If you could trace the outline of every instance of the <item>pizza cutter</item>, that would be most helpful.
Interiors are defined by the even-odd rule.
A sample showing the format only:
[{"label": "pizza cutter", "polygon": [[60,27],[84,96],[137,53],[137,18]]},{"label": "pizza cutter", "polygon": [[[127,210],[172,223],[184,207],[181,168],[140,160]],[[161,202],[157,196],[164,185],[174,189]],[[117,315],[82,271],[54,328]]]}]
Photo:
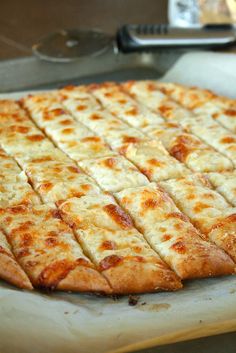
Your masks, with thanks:
[{"label": "pizza cutter", "polygon": [[113,49],[114,53],[124,52],[124,53],[153,51],[167,49],[188,49],[192,48],[201,49],[209,49],[226,48],[236,44],[236,33],[234,27],[230,25],[208,25],[203,27],[185,28],[170,27],[169,25],[152,24],[144,24],[140,25],[124,25],[117,31],[116,36],[112,36],[97,29],[83,29],[61,30],[51,34],[47,37],[43,38],[36,44],[32,48],[34,54],[41,59],[54,62],[70,62],[86,56],[97,56],[102,54],[109,49]]}]

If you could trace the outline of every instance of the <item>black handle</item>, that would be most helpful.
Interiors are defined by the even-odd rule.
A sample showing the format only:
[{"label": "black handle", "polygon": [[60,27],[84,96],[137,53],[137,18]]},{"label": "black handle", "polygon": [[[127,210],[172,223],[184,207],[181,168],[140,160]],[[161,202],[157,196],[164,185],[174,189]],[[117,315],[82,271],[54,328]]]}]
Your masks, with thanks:
[{"label": "black handle", "polygon": [[235,45],[236,41],[236,36],[233,27],[229,25],[209,25],[199,28],[178,28],[170,27],[167,25],[125,25],[120,28],[117,33],[117,43],[119,50],[125,53],[131,52],[157,50],[161,48],[171,49],[172,48],[223,48]]}]

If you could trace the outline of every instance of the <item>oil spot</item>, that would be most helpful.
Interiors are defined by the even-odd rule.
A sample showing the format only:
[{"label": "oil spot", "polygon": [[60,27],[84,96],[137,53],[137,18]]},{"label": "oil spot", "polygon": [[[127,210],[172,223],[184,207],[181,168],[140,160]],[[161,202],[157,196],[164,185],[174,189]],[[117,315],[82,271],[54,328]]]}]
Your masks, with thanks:
[{"label": "oil spot", "polygon": [[171,306],[170,304],[166,303],[161,303],[157,304],[148,304],[142,305],[142,304],[137,306],[138,309],[142,311],[155,312],[163,311],[164,310],[168,310]]}]

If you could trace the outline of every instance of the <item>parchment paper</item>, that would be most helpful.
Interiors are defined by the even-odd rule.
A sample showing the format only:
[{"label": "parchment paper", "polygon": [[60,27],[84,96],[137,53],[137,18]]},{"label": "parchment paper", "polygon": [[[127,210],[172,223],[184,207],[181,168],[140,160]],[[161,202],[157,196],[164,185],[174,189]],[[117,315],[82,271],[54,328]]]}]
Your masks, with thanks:
[{"label": "parchment paper", "polygon": [[[116,300],[88,295],[64,293],[52,293],[28,292],[17,289],[0,281],[0,353],[7,353],[104,353],[132,351],[151,346],[236,330],[236,275],[215,279],[196,280],[185,283],[183,290],[173,293],[161,293],[141,295],[136,306],[129,306],[127,296]],[[164,78],[164,80],[202,86],[236,98],[236,55],[200,53],[184,55]],[[7,94],[0,97],[18,98],[19,94]]]}]

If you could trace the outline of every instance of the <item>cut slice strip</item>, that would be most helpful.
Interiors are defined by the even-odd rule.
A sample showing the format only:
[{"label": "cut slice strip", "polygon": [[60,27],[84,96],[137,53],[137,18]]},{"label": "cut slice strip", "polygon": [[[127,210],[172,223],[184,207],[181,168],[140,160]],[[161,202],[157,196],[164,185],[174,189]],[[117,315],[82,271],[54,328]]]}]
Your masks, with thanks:
[{"label": "cut slice strip", "polygon": [[202,175],[198,176],[196,175],[181,179],[162,182],[160,184],[171,196],[177,205],[190,219],[195,226],[210,240],[223,249],[236,261],[236,209],[231,207],[229,203],[218,193],[210,188],[211,186],[207,180]]},{"label": "cut slice strip", "polygon": [[140,131],[134,128],[130,128],[129,126],[125,126],[121,129],[111,129],[105,132],[105,130],[103,136],[104,138],[109,144],[112,148],[118,151],[123,149],[123,146],[125,146],[128,144],[143,142],[150,140],[147,136],[146,136]]},{"label": "cut slice strip", "polygon": [[193,135],[188,133],[178,125],[174,123],[169,123],[167,122],[162,124],[150,126],[145,128],[144,131],[151,137],[161,140],[165,147],[171,155],[181,162],[186,164],[192,171],[199,172],[209,172],[214,171],[218,172],[233,169],[233,165],[231,161],[223,155],[204,143],[198,138]]},{"label": "cut slice strip", "polygon": [[205,89],[200,89],[196,87],[189,87],[178,84],[172,83],[166,83],[162,82],[154,81],[154,85],[157,85],[160,90],[165,94],[171,97],[172,98],[184,107],[188,109],[192,110],[203,104],[207,101],[209,101],[217,97],[216,96],[213,92]]},{"label": "cut slice strip", "polygon": [[87,194],[96,194],[100,193],[100,189],[92,179],[81,171],[73,162],[64,162],[49,160],[51,161],[35,162],[31,162],[26,165],[25,170],[34,188],[40,195],[45,203],[52,202],[57,204],[71,197],[80,197]]},{"label": "cut slice strip", "polygon": [[6,153],[1,147],[0,149],[0,180],[2,184],[7,183],[14,183],[21,182],[23,183],[27,181],[27,178],[24,172],[22,172],[22,171],[14,160],[6,154]]},{"label": "cut slice strip", "polygon": [[171,271],[154,251],[150,247],[143,237],[133,226],[132,219],[119,207],[111,196],[103,194],[97,197],[93,196],[86,196],[79,199],[75,198],[71,199],[60,205],[60,209],[62,217],[67,223],[72,225],[76,233],[78,240],[85,251],[108,280],[112,287],[114,292],[120,294],[150,292],[160,290],[173,290],[181,288],[181,284],[177,276]]},{"label": "cut slice strip", "polygon": [[201,172],[229,170],[233,168],[231,161],[211,147],[203,142],[197,137],[191,134],[186,130],[176,123],[182,121],[186,118],[190,118],[194,119],[192,112],[188,111],[169,99],[169,97],[160,91],[159,86],[153,81],[133,81],[125,84],[122,87],[135,97],[138,101],[165,118],[169,122],[160,123],[146,127],[144,130],[147,135],[151,137],[160,139],[170,154],[180,161],[185,163],[189,168],[196,172]]},{"label": "cut slice strip", "polygon": [[171,96],[174,99],[186,108],[191,109],[195,114],[200,115],[209,115],[222,125],[231,131],[235,133],[236,131],[236,101],[225,97],[218,96],[212,92],[208,90],[202,89],[195,87],[187,87],[175,84],[157,83],[152,82],[156,85],[164,92]]},{"label": "cut slice strip", "polygon": [[137,168],[125,158],[123,156],[119,156],[114,155],[113,157],[85,160],[80,162],[80,165],[83,170],[97,181],[98,184],[103,190],[111,192],[117,192],[129,187],[136,186],[147,185],[149,182],[145,175],[139,172]]},{"label": "cut slice strip", "polygon": [[28,183],[26,175],[21,170],[17,164],[14,159],[7,155],[5,151],[0,148],[0,181],[1,179],[0,188],[0,208],[4,208],[21,204],[40,204],[40,199]]},{"label": "cut slice strip", "polygon": [[[183,164],[179,163],[176,159],[171,157],[165,149],[162,144],[162,143],[155,140],[150,140],[150,141],[123,145],[120,150],[124,156],[136,165],[140,170],[144,174],[152,181],[158,181],[165,180],[173,178],[179,178],[190,173],[190,172]],[[135,185],[130,185],[131,188]]]},{"label": "cut slice strip", "polygon": [[12,252],[9,244],[5,236],[1,230],[0,231],[0,278],[20,288],[25,289],[33,289],[33,288],[26,274],[18,264],[16,261]]},{"label": "cut slice strip", "polygon": [[[76,110],[75,98],[64,99],[65,106],[70,109],[71,113],[79,119],[83,116],[83,123],[90,126],[91,129],[98,133],[115,149],[136,165],[149,179],[154,181],[159,180],[164,180],[170,178],[180,177],[188,173],[188,169],[174,159],[170,157],[168,153],[160,142],[152,141],[140,131],[134,128],[130,128],[127,124],[116,118],[112,117],[104,110],[103,113],[88,116],[87,113],[85,116]],[[75,95],[74,90],[72,95]]]},{"label": "cut slice strip", "polygon": [[236,135],[232,134],[226,129],[218,124],[214,119],[209,116],[201,116],[197,116],[193,119],[186,119],[181,122],[181,126],[182,125],[189,130],[194,134],[210,145],[221,153],[228,157],[233,163],[236,167]]},{"label": "cut slice strip", "polygon": [[163,122],[163,118],[159,117],[144,106],[140,104],[134,100],[127,94],[120,89],[120,86],[114,83],[105,83],[103,84],[91,86],[91,89],[93,93],[101,102],[103,106],[107,108],[110,112],[134,127],[144,127],[148,125]]},{"label": "cut slice strip", "polygon": [[194,109],[194,113],[198,115],[209,115],[219,123],[223,126],[231,131],[231,132],[236,133],[236,103],[234,103],[235,107],[231,106],[232,105],[228,102],[221,102],[216,98],[217,99],[213,99],[209,102],[207,102],[201,105],[201,106]]},{"label": "cut slice strip", "polygon": [[159,86],[157,82],[153,81],[130,81],[120,86],[131,95],[138,101],[143,105],[144,105],[153,111],[160,116],[164,117],[166,119],[170,120],[174,117],[176,122],[177,121],[187,118],[192,117],[194,114],[181,106],[177,103],[168,97],[165,93],[161,91]]},{"label": "cut slice strip", "polygon": [[83,253],[82,249],[76,241],[71,230],[60,218],[57,210],[51,208],[45,205],[31,207],[20,206],[8,208],[1,212],[0,217],[3,228],[7,235],[17,260],[28,275],[34,286],[43,288],[84,291],[96,291],[110,293],[111,290],[105,278],[98,273],[90,261]]},{"label": "cut slice strip", "polygon": [[22,204],[26,205],[35,204],[39,204],[41,203],[39,198],[35,192],[33,190],[30,185],[26,182],[21,184],[19,183],[8,183],[0,184],[0,208],[10,207]]},{"label": "cut slice strip", "polygon": [[[71,158],[77,161],[90,158],[97,158],[112,155],[112,151],[102,139],[94,135],[94,133],[79,122],[74,120],[65,110],[63,106],[59,101],[55,103],[55,95],[45,94],[43,95],[39,95],[26,97],[23,101],[25,106],[30,113],[32,118],[39,127],[46,132],[46,133],[53,141],[61,149]],[[58,95],[56,99],[59,99]]]},{"label": "cut slice strip", "polygon": [[137,228],[141,230],[147,240],[152,247],[162,258],[178,275],[182,279],[196,278],[214,276],[229,274],[234,272],[235,265],[229,256],[223,251],[214,245],[203,240],[198,231],[192,225],[186,216],[182,214],[168,195],[155,184],[153,182],[147,186],[127,189],[115,194],[121,206],[124,207],[133,219]]},{"label": "cut slice strip", "polygon": [[223,195],[233,206],[236,206],[236,171],[231,171],[233,172],[215,173],[211,173],[207,174],[207,176],[211,183],[216,189],[219,193]]},{"label": "cut slice strip", "polygon": [[13,120],[12,126],[4,127],[0,129],[1,145],[9,154],[14,155],[14,157],[18,162],[21,158],[26,155],[34,155],[38,150],[43,151],[53,151],[55,148],[53,144],[33,125],[33,122],[31,127],[23,125],[19,126],[15,130],[15,125]]}]

